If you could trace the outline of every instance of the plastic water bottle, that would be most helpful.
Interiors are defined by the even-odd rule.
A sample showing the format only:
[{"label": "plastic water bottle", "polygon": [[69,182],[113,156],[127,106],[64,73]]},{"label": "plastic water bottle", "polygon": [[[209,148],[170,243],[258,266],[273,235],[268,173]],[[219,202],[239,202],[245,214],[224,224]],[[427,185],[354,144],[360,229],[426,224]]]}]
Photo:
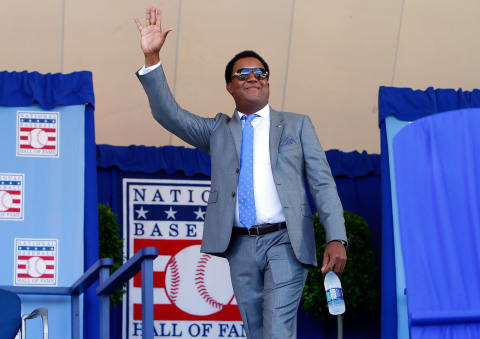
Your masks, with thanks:
[{"label": "plastic water bottle", "polygon": [[335,315],[343,314],[345,311],[345,306],[341,284],[340,280],[336,274],[332,270],[326,274],[325,278],[324,283],[328,305],[330,314]]}]

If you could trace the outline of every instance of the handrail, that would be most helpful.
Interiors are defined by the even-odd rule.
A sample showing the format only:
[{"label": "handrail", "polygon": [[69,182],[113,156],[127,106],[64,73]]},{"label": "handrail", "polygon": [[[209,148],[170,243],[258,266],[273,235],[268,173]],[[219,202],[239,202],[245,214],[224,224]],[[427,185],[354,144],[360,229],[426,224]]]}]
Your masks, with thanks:
[{"label": "handrail", "polygon": [[[141,267],[142,299],[142,338],[147,339],[154,339],[154,330],[153,323],[154,319],[153,308],[153,261],[158,255],[158,249],[155,247],[146,247],[141,249],[131,258],[120,267],[113,275],[108,278],[100,279],[99,285],[96,290],[101,299],[101,303],[109,304],[103,295],[113,293],[136,274],[137,274]],[[101,324],[105,323],[109,323],[108,313],[104,312],[101,316]],[[109,338],[108,327],[101,330],[101,338]],[[108,306],[101,306],[101,308]]]},{"label": "handrail", "polygon": [[127,261],[104,282],[97,287],[96,291],[97,295],[112,294],[130,279],[140,271],[142,262],[147,259],[155,259],[158,255],[158,249],[155,247],[146,247],[141,249],[131,258]]},{"label": "handrail", "polygon": [[98,260],[71,286],[70,291],[71,294],[78,294],[82,293],[87,289],[95,282],[99,279],[99,273],[102,268],[107,267],[109,268],[113,266],[114,262],[112,258],[102,258]]},{"label": "handrail", "polygon": [[60,295],[71,296],[72,300],[72,339],[80,339],[79,313],[80,295],[96,281],[99,280],[99,285],[95,291],[100,300],[100,339],[110,339],[109,330],[109,295],[113,293],[141,270],[142,276],[142,339],[153,339],[153,261],[158,255],[158,249],[155,247],[145,247],[139,251],[119,268],[111,277],[108,272],[113,265],[113,259],[107,258],[103,258],[98,260],[70,287],[18,286],[0,286],[0,288],[14,293],[21,294]]},{"label": "handrail", "polygon": [[22,315],[21,332],[21,337],[22,339],[26,339],[26,320],[28,320],[36,318],[40,316],[42,320],[43,338],[44,339],[48,339],[48,310],[45,308],[37,308],[39,309],[35,309],[32,313]]},{"label": "handrail", "polygon": [[72,296],[72,302],[71,306],[72,312],[72,339],[80,339],[80,294],[86,290],[103,275],[107,274],[108,276],[111,267],[113,266],[113,259],[109,258],[101,258],[94,263],[70,288],[70,292]]}]

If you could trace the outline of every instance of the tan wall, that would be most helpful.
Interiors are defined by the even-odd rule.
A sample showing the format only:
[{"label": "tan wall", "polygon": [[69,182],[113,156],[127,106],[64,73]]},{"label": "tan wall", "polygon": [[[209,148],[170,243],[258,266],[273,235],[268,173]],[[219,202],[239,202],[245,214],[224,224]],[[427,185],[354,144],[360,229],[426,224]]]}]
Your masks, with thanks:
[{"label": "tan wall", "polygon": [[[225,90],[223,75],[225,64],[236,52],[246,49],[255,49],[269,62],[271,70],[271,103],[274,108],[310,114],[325,149],[360,150],[379,153],[379,132],[377,124],[377,95],[380,84],[424,89],[429,86],[470,90],[479,86],[480,65],[477,61],[480,50],[478,15],[480,8],[479,0],[343,0],[339,1],[299,0],[207,0],[163,0],[153,2],[164,9],[164,26],[174,27],[162,52],[162,59],[171,88],[182,106],[203,116],[211,116],[221,111],[230,115],[234,108],[233,101]],[[81,70],[93,71],[96,100],[96,142],[117,145],[183,145],[182,141],[171,135],[152,120],[145,95],[134,73],[143,63],[138,33],[133,21],[134,17],[144,18],[145,7],[152,1],[80,1],[66,0],[24,1],[2,0],[0,4],[1,17],[0,24],[0,69],[66,73]]]}]

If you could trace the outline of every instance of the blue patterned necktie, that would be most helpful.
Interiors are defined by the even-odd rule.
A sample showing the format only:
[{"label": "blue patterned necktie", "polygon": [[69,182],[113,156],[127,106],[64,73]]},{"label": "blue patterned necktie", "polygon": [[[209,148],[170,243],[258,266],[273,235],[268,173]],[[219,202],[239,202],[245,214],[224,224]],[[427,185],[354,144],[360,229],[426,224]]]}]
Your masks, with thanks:
[{"label": "blue patterned necktie", "polygon": [[240,170],[238,182],[238,194],[239,216],[240,221],[243,226],[249,229],[255,224],[256,218],[255,200],[254,196],[253,177],[253,151],[254,129],[251,123],[258,115],[254,114],[242,116],[242,120],[246,120],[242,130],[242,138],[241,155]]}]

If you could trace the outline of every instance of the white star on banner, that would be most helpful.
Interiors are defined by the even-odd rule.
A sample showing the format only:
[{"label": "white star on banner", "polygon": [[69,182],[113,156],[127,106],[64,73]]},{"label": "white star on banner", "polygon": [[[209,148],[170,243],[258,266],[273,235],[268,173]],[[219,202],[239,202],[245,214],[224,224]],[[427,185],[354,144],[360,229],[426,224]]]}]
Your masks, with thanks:
[{"label": "white star on banner", "polygon": [[138,213],[137,218],[138,219],[140,219],[142,216],[145,220],[146,218],[146,213],[150,212],[148,210],[144,210],[142,205],[141,208],[139,210],[135,210],[136,213]]},{"label": "white star on banner", "polygon": [[203,220],[204,220],[204,216],[206,212],[201,209],[201,207],[198,207],[200,208],[196,211],[193,212],[196,214],[196,220],[200,219]]},{"label": "white star on banner", "polygon": [[179,211],[174,211],[171,205],[170,208],[167,212],[166,210],[165,213],[167,213],[167,219],[171,218],[170,217],[174,220],[175,220],[175,214]]}]

